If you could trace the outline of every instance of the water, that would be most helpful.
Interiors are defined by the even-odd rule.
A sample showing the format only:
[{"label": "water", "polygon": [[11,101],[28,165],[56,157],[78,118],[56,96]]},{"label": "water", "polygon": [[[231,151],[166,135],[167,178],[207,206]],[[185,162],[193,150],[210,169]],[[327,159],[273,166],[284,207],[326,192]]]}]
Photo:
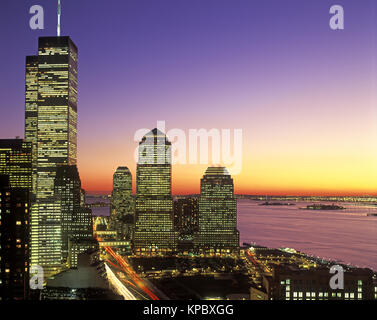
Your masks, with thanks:
[{"label": "water", "polygon": [[[339,203],[347,210],[324,211],[300,210],[300,208],[312,203],[295,203],[295,206],[259,206],[259,201],[245,200],[238,200],[238,228],[240,232],[241,242],[255,243],[270,247],[289,247],[317,256],[331,260],[335,260],[361,267],[367,267],[377,270],[377,217],[368,217],[366,213],[377,213],[377,207]],[[108,216],[110,212],[109,207],[93,207],[93,215],[101,215]],[[99,200],[94,198],[91,203]]]},{"label": "water", "polygon": [[241,242],[253,243],[270,247],[290,247],[320,257],[339,261],[361,267],[367,267],[377,270],[377,217],[367,216],[367,213],[377,213],[377,207],[339,203],[347,210],[324,211],[302,210],[298,209],[312,203],[298,203],[294,206],[258,206],[259,201],[245,200],[238,200],[238,226],[240,233]]},{"label": "water", "polygon": [[108,198],[104,196],[99,196],[87,195],[86,199],[86,203],[89,204],[97,203],[99,202],[108,204],[108,206],[100,207],[92,207],[92,215],[97,216],[109,216],[110,214],[110,202]]}]

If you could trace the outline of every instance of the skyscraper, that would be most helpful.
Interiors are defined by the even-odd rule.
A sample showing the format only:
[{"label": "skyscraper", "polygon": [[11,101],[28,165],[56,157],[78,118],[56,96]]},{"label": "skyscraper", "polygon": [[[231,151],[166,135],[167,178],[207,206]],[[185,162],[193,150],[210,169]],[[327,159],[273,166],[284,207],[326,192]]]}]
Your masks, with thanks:
[{"label": "skyscraper", "polygon": [[31,219],[31,265],[42,265],[47,276],[60,271],[63,258],[62,253],[62,231],[60,206],[55,197],[54,186],[57,166],[64,165],[76,165],[77,151],[77,48],[69,37],[40,37],[39,41],[38,56],[26,57],[26,84],[25,139],[37,147],[33,154],[33,163],[37,164],[34,173],[36,199],[32,206]]},{"label": "skyscraper", "polygon": [[171,190],[171,144],[168,140],[165,134],[157,129],[153,129],[143,137],[139,145],[139,154],[137,168],[137,181],[135,227],[133,243],[136,254],[164,254],[176,251],[177,238],[177,234],[173,229],[173,210]]},{"label": "skyscraper", "polygon": [[199,230],[196,234],[194,242],[197,249],[200,253],[209,254],[224,254],[237,253],[239,249],[239,233],[237,229],[237,211],[236,200],[234,196],[234,189],[233,180],[225,167],[208,167],[201,181],[201,190],[199,202]]},{"label": "skyscraper", "polygon": [[6,140],[0,140],[0,299],[24,299],[28,297],[29,281],[29,221],[30,199],[32,184],[32,157],[31,144],[25,142],[19,139],[8,139]]},{"label": "skyscraper", "polygon": [[15,188],[24,188],[31,189],[32,185],[32,179],[31,175],[32,165],[32,148],[30,143],[28,143],[21,139],[0,139],[0,175],[5,175],[9,177],[9,181],[10,187]]},{"label": "skyscraper", "polygon": [[38,56],[27,56],[26,59],[25,88],[25,140],[32,144],[32,166],[33,170],[32,181],[32,191],[35,196],[36,190],[37,168],[37,160],[38,156],[37,151],[37,131],[38,109]]},{"label": "skyscraper", "polygon": [[0,253],[0,300],[17,299],[15,300],[27,299],[29,288],[29,209],[30,202],[29,199],[30,191],[26,188],[13,188],[9,186],[9,176],[4,176],[0,175]]},{"label": "skyscraper", "polygon": [[173,201],[174,223],[174,229],[178,232],[177,251],[181,254],[192,254],[194,251],[194,246],[193,239],[194,235],[198,230],[198,197],[186,197],[182,198],[178,198]]},{"label": "skyscraper", "polygon": [[92,220],[91,209],[83,207],[81,203],[81,194],[82,196],[81,182],[78,170],[76,166],[64,166],[57,166],[54,188],[56,202],[60,205],[61,219],[61,232],[62,250],[63,262],[66,262],[68,255],[68,248],[69,240],[76,239],[88,239],[92,238]]},{"label": "skyscraper", "polygon": [[173,202],[174,214],[174,225],[176,230],[183,234],[188,234],[192,235],[193,233],[197,231],[198,225],[198,197],[186,197],[184,198],[180,198]]},{"label": "skyscraper", "polygon": [[126,167],[118,167],[113,176],[113,189],[111,201],[111,207],[110,228],[117,231],[117,235],[119,239],[126,240],[131,240],[133,231],[134,221],[134,199],[132,193],[132,176],[130,170]]}]

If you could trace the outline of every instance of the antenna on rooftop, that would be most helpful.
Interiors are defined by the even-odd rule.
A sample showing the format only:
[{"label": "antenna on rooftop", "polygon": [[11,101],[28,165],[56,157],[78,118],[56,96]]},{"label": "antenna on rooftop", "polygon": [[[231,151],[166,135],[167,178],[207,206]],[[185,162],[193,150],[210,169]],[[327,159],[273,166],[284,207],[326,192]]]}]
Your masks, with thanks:
[{"label": "antenna on rooftop", "polygon": [[60,32],[60,27],[61,11],[61,4],[60,0],[58,0],[58,8],[57,12],[58,16],[57,31],[57,36],[60,37],[61,31]]}]

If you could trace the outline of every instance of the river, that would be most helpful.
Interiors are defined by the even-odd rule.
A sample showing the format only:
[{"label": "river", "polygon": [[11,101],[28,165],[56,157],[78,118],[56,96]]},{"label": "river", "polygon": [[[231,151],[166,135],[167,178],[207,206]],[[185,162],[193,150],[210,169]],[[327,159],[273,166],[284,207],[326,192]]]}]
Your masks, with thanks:
[{"label": "river", "polygon": [[302,210],[301,207],[305,207],[310,203],[297,203],[293,206],[259,206],[261,202],[249,200],[238,200],[237,204],[238,210],[238,225],[241,241],[271,247],[287,247],[296,249],[315,256],[339,261],[361,267],[367,267],[377,270],[377,216],[367,216],[367,213],[377,213],[377,207],[338,203],[339,205],[347,208],[343,210],[324,211],[310,210]]}]

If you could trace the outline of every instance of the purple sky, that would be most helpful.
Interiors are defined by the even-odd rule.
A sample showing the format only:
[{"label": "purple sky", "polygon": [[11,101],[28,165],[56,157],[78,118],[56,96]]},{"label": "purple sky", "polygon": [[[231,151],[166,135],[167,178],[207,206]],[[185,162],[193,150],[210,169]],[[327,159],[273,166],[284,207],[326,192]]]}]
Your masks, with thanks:
[{"label": "purple sky", "polygon": [[[376,117],[376,52],[377,6],[375,0],[318,0],[314,1],[290,0],[112,0],[105,1],[85,0],[62,0],[62,35],[69,35],[79,48],[79,167],[86,187],[90,190],[109,190],[113,170],[119,165],[127,164],[134,172],[133,153],[134,147],[133,136],[136,129],[156,127],[156,120],[165,120],[168,128],[242,128],[244,132],[245,164],[253,162],[252,147],[264,138],[264,146],[260,146],[258,154],[283,145],[290,149],[298,144],[297,136],[309,143],[305,148],[318,148],[319,154],[328,139],[335,142],[359,140],[373,143]],[[0,11],[1,67],[0,137],[23,136],[24,100],[24,56],[36,54],[38,36],[56,35],[56,1],[38,0],[28,1],[2,0]],[[345,12],[345,31],[332,31],[329,27],[329,8],[335,4],[343,4]],[[32,31],[29,27],[29,8],[37,3],[45,8],[45,30]],[[256,179],[250,167],[245,166],[245,174],[239,178],[242,190],[246,190],[248,181]],[[345,181],[345,190],[365,190],[368,179],[355,182]],[[305,181],[292,180],[292,185],[307,186],[315,180]],[[105,175],[97,181],[91,180],[90,175],[99,171]],[[337,154],[354,147],[353,143],[341,147]],[[269,188],[271,184],[260,183],[250,188]],[[287,183],[274,189],[291,190]],[[357,132],[361,136],[348,136],[350,130]],[[336,190],[336,184],[322,187]],[[194,178],[199,181],[202,170]],[[284,136],[284,142],[276,140]],[[93,159],[98,167],[93,168]]]}]

